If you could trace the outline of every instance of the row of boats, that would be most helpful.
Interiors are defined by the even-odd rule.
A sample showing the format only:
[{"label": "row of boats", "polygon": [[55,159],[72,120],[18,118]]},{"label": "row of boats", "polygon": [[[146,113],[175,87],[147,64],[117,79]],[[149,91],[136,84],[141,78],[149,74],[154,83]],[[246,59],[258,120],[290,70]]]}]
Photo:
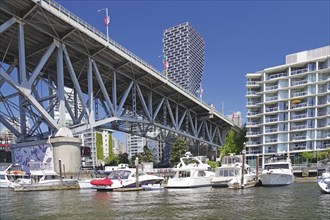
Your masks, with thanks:
[{"label": "row of boats", "polygon": [[[32,170],[30,175],[26,176],[24,172],[19,165],[11,165],[3,171],[0,171],[0,187],[13,187],[15,191],[36,190],[41,190],[45,187],[56,189],[81,189],[92,188],[101,191],[109,191],[121,188],[131,188],[140,187],[146,190],[169,188],[192,188],[209,186],[216,187],[241,188],[247,188],[260,184],[264,186],[283,186],[292,184],[294,180],[290,159],[281,157],[272,158],[266,162],[260,175],[252,171],[250,166],[244,162],[242,155],[235,155],[225,156],[222,160],[221,166],[212,171],[210,166],[206,162],[206,158],[201,156],[193,157],[191,153],[187,152],[181,159],[176,168],[170,169],[174,176],[170,178],[165,178],[158,175],[155,172],[147,173],[141,170],[131,169],[125,166],[111,171],[107,177],[103,178],[79,180],[81,179],[66,179],[61,177],[53,171],[43,172],[38,171],[34,172]],[[322,191],[326,193],[330,193],[330,172],[323,172],[322,178],[318,179],[318,183]]]}]

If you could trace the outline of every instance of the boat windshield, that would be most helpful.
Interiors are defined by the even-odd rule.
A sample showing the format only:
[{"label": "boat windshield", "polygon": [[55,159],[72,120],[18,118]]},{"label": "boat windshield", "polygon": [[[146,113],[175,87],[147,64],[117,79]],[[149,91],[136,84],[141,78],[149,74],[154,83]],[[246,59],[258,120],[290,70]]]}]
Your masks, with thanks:
[{"label": "boat windshield", "polygon": [[23,171],[23,169],[22,165],[13,165],[15,164],[11,165],[11,166],[8,170],[9,174],[11,171]]},{"label": "boat windshield", "polygon": [[220,173],[217,174],[220,176],[226,177],[231,176],[235,176],[239,175],[240,170],[238,169],[223,169],[221,170],[216,170]]},{"label": "boat windshield", "polygon": [[113,179],[119,179],[117,178],[124,179],[128,179],[128,178],[131,173],[131,171],[127,170],[113,170],[115,171],[111,171],[108,177],[108,178]]},{"label": "boat windshield", "polygon": [[5,171],[8,167],[8,165],[0,165],[0,171]]},{"label": "boat windshield", "polygon": [[264,167],[265,170],[276,169],[289,169],[289,164],[268,164],[270,165],[265,165],[265,169]]},{"label": "boat windshield", "polygon": [[227,164],[229,165],[237,163],[241,163],[241,156],[236,155],[234,156],[230,155],[232,156],[225,156],[222,160],[222,164]]}]

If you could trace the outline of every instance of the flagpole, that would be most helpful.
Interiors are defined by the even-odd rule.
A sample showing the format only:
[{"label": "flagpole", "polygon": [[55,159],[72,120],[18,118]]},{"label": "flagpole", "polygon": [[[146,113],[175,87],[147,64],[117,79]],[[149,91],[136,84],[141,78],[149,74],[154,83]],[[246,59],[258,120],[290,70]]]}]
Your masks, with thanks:
[{"label": "flagpole", "polygon": [[[106,26],[107,42],[109,42],[109,37],[108,24]],[[106,18],[108,18],[108,8],[106,8]]]},{"label": "flagpole", "polygon": [[[108,24],[104,25],[106,26],[106,30],[107,42],[109,42],[109,37]],[[105,10],[106,12],[106,17],[104,18],[108,19],[109,15],[108,17],[108,8],[102,8],[104,9],[99,9],[98,12]]]}]

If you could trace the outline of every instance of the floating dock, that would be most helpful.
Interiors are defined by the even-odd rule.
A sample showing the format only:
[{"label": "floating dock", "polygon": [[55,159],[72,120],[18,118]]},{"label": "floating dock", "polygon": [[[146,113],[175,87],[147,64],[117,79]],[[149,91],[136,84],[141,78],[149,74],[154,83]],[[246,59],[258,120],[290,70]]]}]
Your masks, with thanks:
[{"label": "floating dock", "polygon": [[33,191],[44,191],[61,190],[78,190],[80,189],[79,184],[69,185],[35,185],[31,184],[31,185],[20,186],[16,186],[14,189],[14,191],[18,192]]}]

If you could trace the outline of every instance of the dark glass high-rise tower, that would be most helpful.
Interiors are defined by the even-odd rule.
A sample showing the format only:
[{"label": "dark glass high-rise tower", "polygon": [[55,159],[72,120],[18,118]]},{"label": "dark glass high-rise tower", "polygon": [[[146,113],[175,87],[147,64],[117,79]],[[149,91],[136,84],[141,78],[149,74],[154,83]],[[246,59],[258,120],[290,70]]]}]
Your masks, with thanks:
[{"label": "dark glass high-rise tower", "polygon": [[168,78],[180,85],[185,89],[196,95],[198,95],[201,91],[201,86],[202,76],[204,64],[204,53],[205,47],[204,40],[191,24],[186,22],[170,28],[165,30],[163,35],[164,53],[164,57],[168,64]]}]

